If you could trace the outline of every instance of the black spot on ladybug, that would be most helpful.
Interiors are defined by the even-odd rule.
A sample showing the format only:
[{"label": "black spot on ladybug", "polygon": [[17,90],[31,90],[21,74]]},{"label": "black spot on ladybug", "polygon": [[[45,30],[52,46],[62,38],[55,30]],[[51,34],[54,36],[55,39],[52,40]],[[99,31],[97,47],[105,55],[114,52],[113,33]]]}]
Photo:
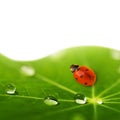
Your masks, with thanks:
[{"label": "black spot on ladybug", "polygon": [[76,70],[79,71],[81,69],[79,68]]},{"label": "black spot on ladybug", "polygon": [[87,85],[86,81],[84,84]]},{"label": "black spot on ladybug", "polygon": [[83,78],[83,75],[80,75],[80,78]]},{"label": "black spot on ladybug", "polygon": [[78,78],[76,78],[74,79],[78,80]]},{"label": "black spot on ladybug", "polygon": [[89,71],[87,68],[85,71]]}]

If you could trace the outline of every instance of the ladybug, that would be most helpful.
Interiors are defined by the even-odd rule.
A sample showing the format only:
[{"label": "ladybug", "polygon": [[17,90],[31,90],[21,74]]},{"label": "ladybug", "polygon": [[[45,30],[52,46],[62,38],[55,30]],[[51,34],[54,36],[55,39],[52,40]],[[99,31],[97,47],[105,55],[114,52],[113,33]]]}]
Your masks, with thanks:
[{"label": "ladybug", "polygon": [[91,86],[95,84],[96,80],[96,75],[93,70],[85,66],[81,66],[72,64],[70,67],[70,71],[74,74],[73,75],[77,82],[78,82],[83,85],[87,86]]}]

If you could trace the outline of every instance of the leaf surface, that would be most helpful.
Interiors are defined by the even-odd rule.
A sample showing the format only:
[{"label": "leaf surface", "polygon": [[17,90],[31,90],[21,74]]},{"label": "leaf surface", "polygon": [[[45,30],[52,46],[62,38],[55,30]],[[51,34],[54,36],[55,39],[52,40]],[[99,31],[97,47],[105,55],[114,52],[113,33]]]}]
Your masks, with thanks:
[{"label": "leaf surface", "polygon": [[[114,50],[108,48],[92,46],[87,46],[85,47],[79,47],[69,48],[41,59],[34,61],[17,61],[11,60],[0,54],[0,119],[3,120],[27,120],[25,119],[34,120],[93,120],[106,120],[109,115],[109,120],[114,120],[120,119],[120,51]],[[87,66],[94,70],[96,74],[97,78],[95,85],[91,87],[87,87],[77,83],[73,77],[73,75],[70,71],[69,68],[71,64],[77,64]],[[82,105],[75,103],[74,97],[77,93],[81,93],[85,95],[88,99],[87,104]],[[44,103],[44,99],[49,96],[54,96],[60,104],[53,106],[49,106]],[[6,93],[9,84],[13,84],[16,88],[16,92],[13,96]],[[25,74],[25,72],[21,69],[24,65],[32,68],[35,73],[34,75]],[[103,100],[103,104],[98,104],[97,102],[98,98]]]}]

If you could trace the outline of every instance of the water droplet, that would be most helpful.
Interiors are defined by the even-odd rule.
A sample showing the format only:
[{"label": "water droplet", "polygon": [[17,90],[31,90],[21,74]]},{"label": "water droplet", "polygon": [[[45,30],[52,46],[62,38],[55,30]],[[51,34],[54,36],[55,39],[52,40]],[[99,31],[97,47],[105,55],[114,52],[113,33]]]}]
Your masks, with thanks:
[{"label": "water droplet", "polygon": [[103,101],[101,99],[97,99],[96,102],[99,104],[103,104]]},{"label": "water droplet", "polygon": [[78,104],[85,104],[87,100],[87,98],[82,94],[76,94],[75,97],[75,102]]},{"label": "water droplet", "polygon": [[7,86],[6,93],[10,95],[11,95],[15,94],[16,90],[16,87],[12,84],[8,84]]},{"label": "water droplet", "polygon": [[32,76],[35,75],[35,69],[32,67],[27,65],[23,65],[21,68],[21,71],[28,76]]},{"label": "water droplet", "polygon": [[59,101],[58,103],[57,99],[52,96],[49,96],[44,99],[44,103],[47,105],[52,106],[58,105]]},{"label": "water droplet", "polygon": [[118,60],[120,60],[120,52],[116,50],[114,50],[113,49],[112,54],[113,59]]}]

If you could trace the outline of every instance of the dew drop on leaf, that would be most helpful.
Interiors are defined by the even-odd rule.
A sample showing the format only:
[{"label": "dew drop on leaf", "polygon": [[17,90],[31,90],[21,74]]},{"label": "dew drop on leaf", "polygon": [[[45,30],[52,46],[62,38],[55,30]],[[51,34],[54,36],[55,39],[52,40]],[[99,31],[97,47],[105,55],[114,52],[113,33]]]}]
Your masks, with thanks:
[{"label": "dew drop on leaf", "polygon": [[49,96],[44,99],[44,103],[49,106],[54,106],[59,104],[58,100],[52,96]]},{"label": "dew drop on leaf", "polygon": [[103,104],[103,101],[101,99],[97,99],[96,102],[99,104]]},{"label": "dew drop on leaf", "polygon": [[85,104],[87,100],[87,98],[82,94],[76,94],[75,97],[75,102],[78,104]]},{"label": "dew drop on leaf", "polygon": [[32,67],[27,65],[23,65],[21,68],[21,72],[28,76],[32,76],[35,75],[35,69]]},{"label": "dew drop on leaf", "polygon": [[6,93],[10,95],[11,95],[15,94],[16,90],[16,87],[12,84],[8,84],[7,86]]}]

